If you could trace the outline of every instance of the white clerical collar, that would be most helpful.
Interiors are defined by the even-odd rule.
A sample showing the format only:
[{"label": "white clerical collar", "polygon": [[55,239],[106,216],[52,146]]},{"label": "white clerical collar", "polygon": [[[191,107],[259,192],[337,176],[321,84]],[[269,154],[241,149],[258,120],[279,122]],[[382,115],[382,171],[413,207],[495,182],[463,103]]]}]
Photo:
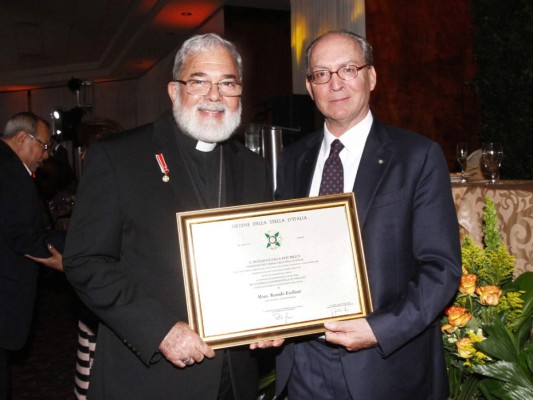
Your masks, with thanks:
[{"label": "white clerical collar", "polygon": [[196,150],[204,152],[209,152],[216,148],[217,143],[214,143],[204,142],[200,140],[199,139],[196,145]]}]

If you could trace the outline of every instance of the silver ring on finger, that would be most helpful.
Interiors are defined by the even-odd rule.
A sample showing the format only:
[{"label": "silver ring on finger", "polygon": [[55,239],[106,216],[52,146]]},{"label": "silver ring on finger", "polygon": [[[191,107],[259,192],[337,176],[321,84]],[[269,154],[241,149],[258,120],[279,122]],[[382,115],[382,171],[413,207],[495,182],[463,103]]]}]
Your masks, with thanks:
[{"label": "silver ring on finger", "polygon": [[188,357],[188,358],[181,360],[186,366],[189,366],[192,362],[191,357]]}]

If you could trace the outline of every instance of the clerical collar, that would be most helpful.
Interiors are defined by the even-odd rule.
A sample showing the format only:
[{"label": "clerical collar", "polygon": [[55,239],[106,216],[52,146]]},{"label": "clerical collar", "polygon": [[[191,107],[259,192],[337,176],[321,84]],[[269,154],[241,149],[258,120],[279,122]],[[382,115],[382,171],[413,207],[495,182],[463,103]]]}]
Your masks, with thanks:
[{"label": "clerical collar", "polygon": [[200,140],[199,139],[196,145],[196,150],[204,152],[210,152],[216,148],[217,143],[212,143],[204,142]]}]

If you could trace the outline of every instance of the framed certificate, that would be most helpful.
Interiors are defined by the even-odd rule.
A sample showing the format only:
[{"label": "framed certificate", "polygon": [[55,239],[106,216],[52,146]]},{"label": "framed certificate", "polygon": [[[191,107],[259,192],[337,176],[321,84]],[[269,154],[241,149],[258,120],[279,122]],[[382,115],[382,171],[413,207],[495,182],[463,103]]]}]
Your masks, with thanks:
[{"label": "framed certificate", "polygon": [[278,338],[284,338],[324,332],[323,322],[330,320],[342,320],[363,317],[372,311],[372,306],[354,196],[351,193],[180,213],[177,217],[184,280],[187,301],[189,324],[207,344],[214,348],[222,348]]}]

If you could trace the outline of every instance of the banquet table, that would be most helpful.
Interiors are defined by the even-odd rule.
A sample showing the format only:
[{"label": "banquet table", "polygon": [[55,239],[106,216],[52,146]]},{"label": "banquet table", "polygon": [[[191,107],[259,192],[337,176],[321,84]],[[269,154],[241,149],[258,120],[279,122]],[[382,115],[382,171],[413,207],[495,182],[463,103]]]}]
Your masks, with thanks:
[{"label": "banquet table", "polygon": [[452,182],[452,190],[458,219],[461,229],[462,236],[468,234],[479,244],[483,243],[483,230],[482,222],[486,196],[490,197],[494,201],[498,217],[498,224],[502,239],[505,243],[510,254],[516,257],[515,271],[514,275],[517,276],[526,271],[533,271],[533,181],[517,180],[500,180],[496,185],[488,184],[487,181],[474,180],[463,183]]}]

